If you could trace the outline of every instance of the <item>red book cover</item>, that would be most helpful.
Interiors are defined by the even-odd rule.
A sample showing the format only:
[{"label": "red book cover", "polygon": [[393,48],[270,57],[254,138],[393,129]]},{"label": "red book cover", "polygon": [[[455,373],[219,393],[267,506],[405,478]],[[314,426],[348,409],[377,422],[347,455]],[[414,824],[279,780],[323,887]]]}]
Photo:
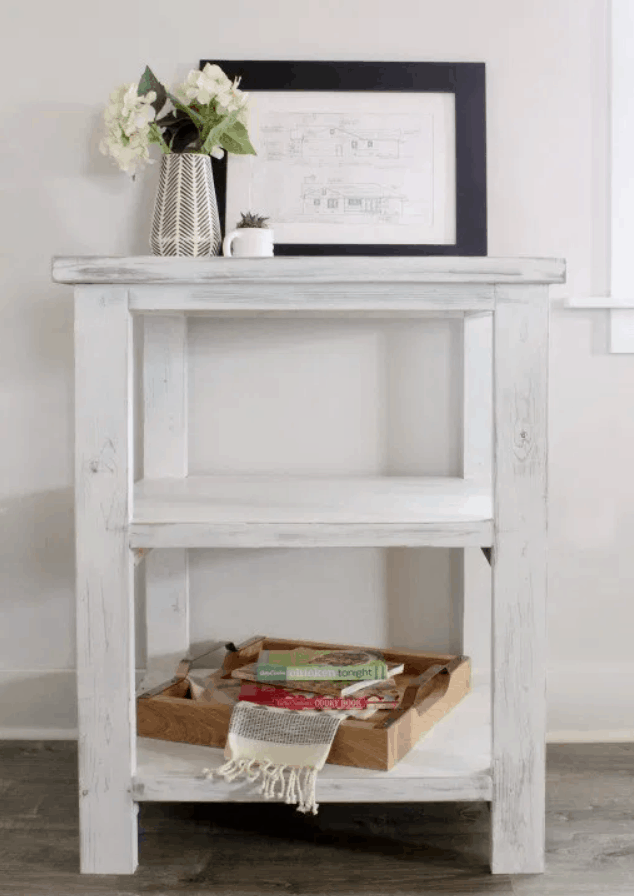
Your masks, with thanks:
[{"label": "red book cover", "polygon": [[363,709],[374,708],[389,709],[394,708],[398,705],[398,701],[377,699],[376,697],[366,697],[354,696],[346,697],[327,695],[288,689],[283,687],[266,684],[242,681],[238,699],[281,708],[300,710],[305,709]]}]

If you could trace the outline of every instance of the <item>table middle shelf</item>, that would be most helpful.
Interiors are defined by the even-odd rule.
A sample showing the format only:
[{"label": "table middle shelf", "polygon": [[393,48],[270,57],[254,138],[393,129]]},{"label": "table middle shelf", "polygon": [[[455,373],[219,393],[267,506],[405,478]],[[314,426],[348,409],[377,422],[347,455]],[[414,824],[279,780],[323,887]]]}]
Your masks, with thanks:
[{"label": "table middle shelf", "polygon": [[489,547],[493,544],[492,497],[490,488],[461,478],[385,476],[314,476],[192,476],[182,479],[143,479],[135,484],[130,532],[131,548],[208,547],[224,548],[311,547],[388,547],[392,546]]}]

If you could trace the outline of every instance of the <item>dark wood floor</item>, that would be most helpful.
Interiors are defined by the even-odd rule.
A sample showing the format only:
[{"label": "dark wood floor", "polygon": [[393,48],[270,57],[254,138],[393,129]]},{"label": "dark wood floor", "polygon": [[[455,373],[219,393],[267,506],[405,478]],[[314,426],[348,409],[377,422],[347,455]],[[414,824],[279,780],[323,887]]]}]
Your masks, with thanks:
[{"label": "dark wood floor", "polygon": [[78,829],[76,799],[76,746],[71,743],[0,742],[0,896],[72,896],[152,894],[175,896],[282,894],[381,896],[492,894],[514,896],[634,896],[634,744],[549,746],[548,755],[547,873],[542,876],[491,876],[488,870],[489,818],[486,804],[423,804],[322,805],[317,817],[307,817],[282,804],[142,804],[140,815],[140,868],[133,877],[78,875]]}]

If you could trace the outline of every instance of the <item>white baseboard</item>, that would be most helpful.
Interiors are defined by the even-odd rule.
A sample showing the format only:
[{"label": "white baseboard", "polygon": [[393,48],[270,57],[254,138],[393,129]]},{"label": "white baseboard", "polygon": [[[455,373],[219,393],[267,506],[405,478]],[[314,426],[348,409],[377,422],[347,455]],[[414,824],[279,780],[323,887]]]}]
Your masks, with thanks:
[{"label": "white baseboard", "polygon": [[590,731],[579,731],[569,730],[548,732],[547,739],[547,743],[615,743],[634,742],[634,728],[630,729],[608,729],[606,730],[598,729]]},{"label": "white baseboard", "polygon": [[0,670],[0,739],[8,740],[25,739],[48,740],[77,739],[76,678],[74,670]]},{"label": "white baseboard", "polygon": [[0,727],[0,741],[18,740],[31,741],[76,741],[78,738],[78,732],[77,728],[55,728],[31,727],[27,728],[9,727]]},{"label": "white baseboard", "polygon": [[[591,665],[554,667],[548,674],[548,727],[547,742],[552,743],[634,742],[634,663],[617,666]],[[75,673],[71,670],[42,670],[26,671],[0,670],[0,740],[77,740]]]},{"label": "white baseboard", "polygon": [[605,664],[593,663],[582,665],[564,665],[554,666],[549,670],[547,682],[547,697],[548,713],[547,717],[548,743],[613,742],[634,741],[634,663],[620,664]]}]

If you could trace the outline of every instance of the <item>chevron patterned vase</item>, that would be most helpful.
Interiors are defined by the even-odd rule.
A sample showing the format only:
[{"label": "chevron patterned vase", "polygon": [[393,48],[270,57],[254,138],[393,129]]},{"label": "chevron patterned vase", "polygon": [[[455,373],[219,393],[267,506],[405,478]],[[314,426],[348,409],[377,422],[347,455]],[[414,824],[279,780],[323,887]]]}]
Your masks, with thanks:
[{"label": "chevron patterned vase", "polygon": [[190,153],[162,155],[159,184],[155,202],[150,241],[152,254],[160,256],[210,256],[219,254],[221,245],[221,232],[211,162],[209,156]]}]

